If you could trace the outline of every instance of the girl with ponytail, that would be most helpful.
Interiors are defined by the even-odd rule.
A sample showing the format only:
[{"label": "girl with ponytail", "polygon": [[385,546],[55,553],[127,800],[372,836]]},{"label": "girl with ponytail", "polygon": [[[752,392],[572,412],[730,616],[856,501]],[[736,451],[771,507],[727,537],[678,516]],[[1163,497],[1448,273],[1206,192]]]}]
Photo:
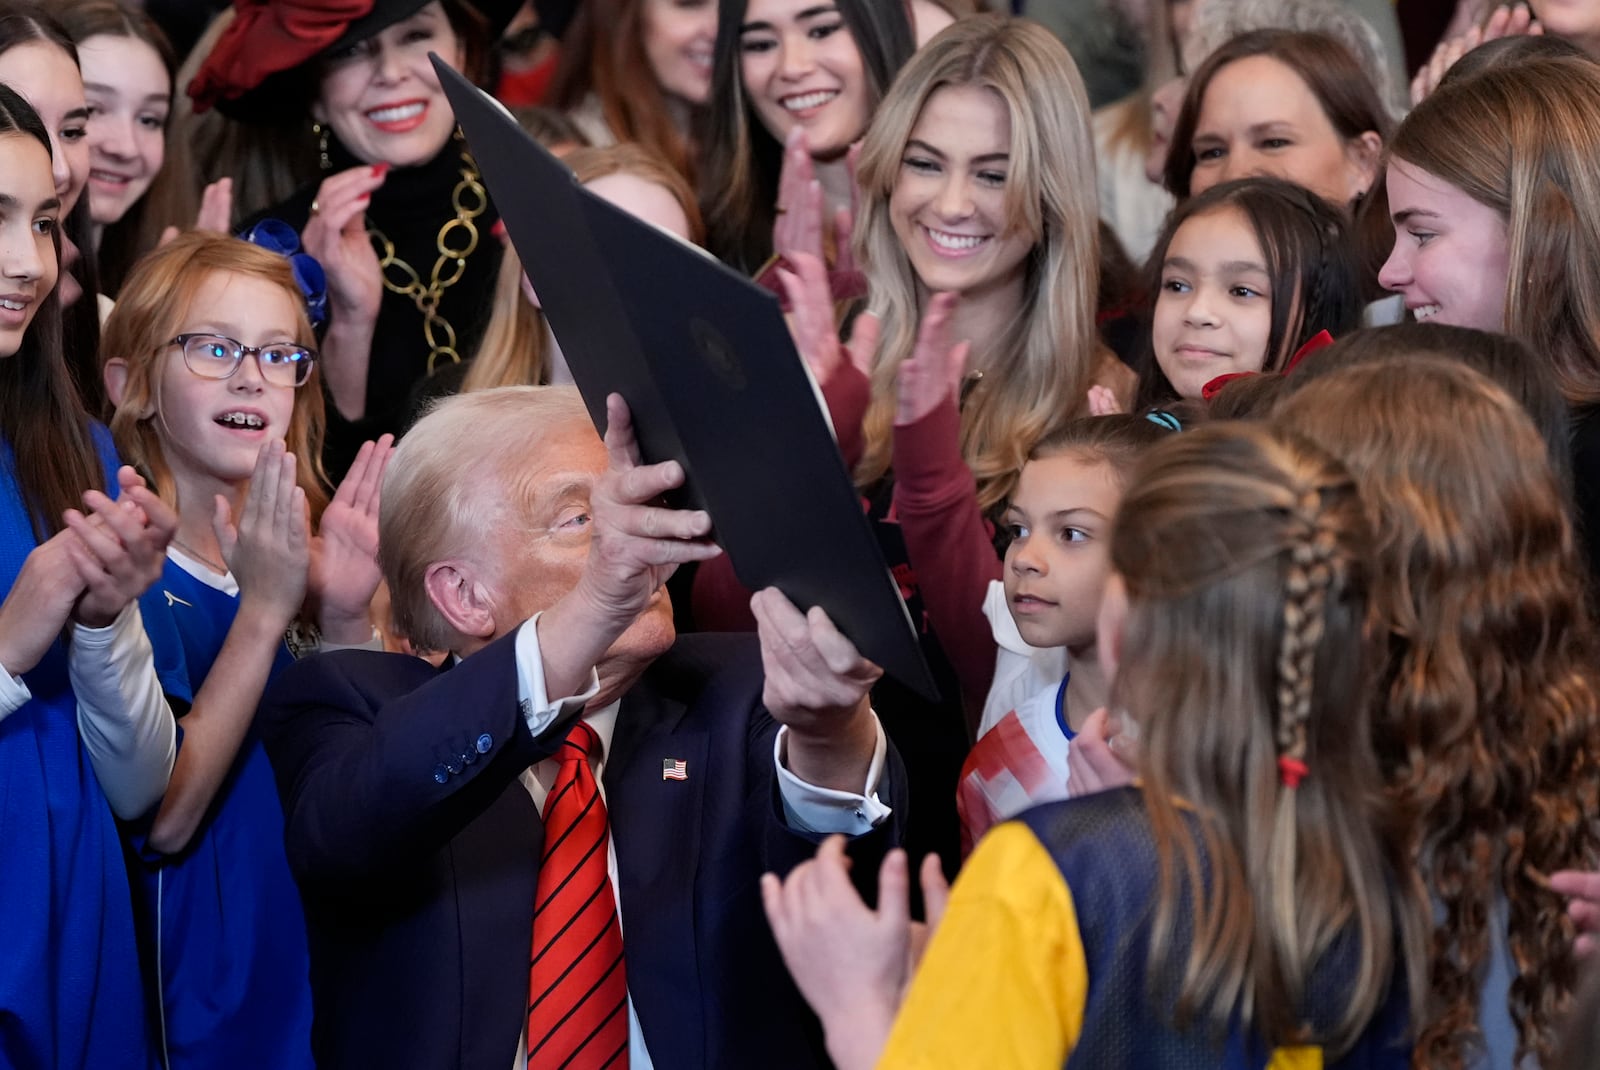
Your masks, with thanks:
[{"label": "girl with ponytail", "polygon": [[901,1007],[907,946],[904,856],[886,860],[876,914],[856,899],[837,843],[782,881],[768,875],[763,889],[776,937],[797,982],[823,1020],[830,1052],[839,1067],[1257,1067],[1265,1065],[1409,1066],[1408,1001],[1417,997],[1423,915],[1381,800],[1379,771],[1366,724],[1365,626],[1368,610],[1370,531],[1352,480],[1338,463],[1297,437],[1261,426],[1219,423],[1172,437],[1150,451],[1123,498],[1111,537],[1113,576],[1100,614],[1098,650],[1112,677],[1112,708],[1140,740],[1137,785],[1041,806],[991,830],[963,872]]}]

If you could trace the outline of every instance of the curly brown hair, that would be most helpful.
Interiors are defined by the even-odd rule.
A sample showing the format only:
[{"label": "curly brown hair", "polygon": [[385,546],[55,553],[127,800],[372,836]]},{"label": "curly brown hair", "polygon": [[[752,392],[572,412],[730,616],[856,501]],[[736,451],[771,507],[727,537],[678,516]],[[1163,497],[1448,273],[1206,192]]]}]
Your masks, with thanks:
[{"label": "curly brown hair", "polygon": [[1525,412],[1504,391],[1470,368],[1435,358],[1347,367],[1290,396],[1276,409],[1275,418],[1341,457],[1359,483],[1378,539],[1373,588],[1374,630],[1388,645],[1372,727],[1390,791],[1409,824],[1412,847],[1437,910],[1430,966],[1431,1011],[1420,1024],[1414,1066],[1461,1067],[1479,1039],[1480,976],[1490,951],[1498,900],[1508,908],[1507,940],[1514,968],[1508,1006],[1518,1032],[1517,1063],[1530,1053],[1547,1066],[1555,1057],[1562,1014],[1577,982],[1572,923],[1544,876],[1560,869],[1593,868],[1600,853],[1600,688],[1596,636],[1570,520],[1542,441]]}]

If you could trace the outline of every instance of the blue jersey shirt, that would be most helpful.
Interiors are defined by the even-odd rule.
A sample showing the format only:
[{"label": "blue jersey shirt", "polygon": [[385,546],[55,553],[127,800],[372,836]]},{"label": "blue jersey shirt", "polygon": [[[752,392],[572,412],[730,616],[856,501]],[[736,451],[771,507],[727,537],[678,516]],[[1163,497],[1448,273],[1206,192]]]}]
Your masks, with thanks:
[{"label": "blue jersey shirt", "polygon": [[[182,853],[163,857],[144,845],[148,823],[135,836],[134,882],[140,927],[161,986],[152,1001],[169,1070],[250,1065],[284,1070],[311,1069],[309,961],[302,908],[283,848],[283,816],[271,769],[258,736],[252,727],[202,824]],[[231,578],[219,576],[170,552],[162,578],[141,598],[141,608],[162,674],[175,710],[186,712],[217,659],[238,609],[237,589]],[[273,675],[293,662],[287,646],[280,646]],[[183,744],[183,715],[178,712],[179,749]]]},{"label": "blue jersey shirt", "polygon": [[[25,1070],[48,1067],[54,1070],[144,1068],[152,1066],[128,882],[114,818],[79,737],[75,700],[68,677],[66,645],[58,639],[37,666],[22,677],[33,698],[0,721],[0,983],[0,1066]],[[16,480],[14,455],[8,443],[0,440],[0,578],[8,592],[38,541]],[[117,459],[106,429],[96,424],[91,430],[109,492],[115,496]]]}]

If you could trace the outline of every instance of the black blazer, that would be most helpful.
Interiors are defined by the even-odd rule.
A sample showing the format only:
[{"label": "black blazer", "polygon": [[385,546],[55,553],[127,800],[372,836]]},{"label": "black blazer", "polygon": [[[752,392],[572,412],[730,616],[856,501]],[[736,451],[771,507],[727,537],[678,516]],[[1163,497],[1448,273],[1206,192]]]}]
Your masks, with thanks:
[{"label": "black blazer", "polygon": [[[567,726],[532,737],[519,709],[513,633],[446,671],[405,655],[345,650],[304,660],[279,676],[266,693],[260,719],[285,809],[287,853],[304,899],[311,942],[315,1056],[323,1070],[379,1065],[472,1070],[510,1070],[525,1012],[534,894],[543,838],[539,815],[518,774],[555,750]],[[761,705],[762,672],[754,637],[695,635],[681,638],[623,698],[603,777],[618,863],[628,985],[653,1062],[660,1069],[827,1066],[819,1028],[787,976],[762,912],[757,879],[766,870],[783,873],[813,853],[816,840],[785,825],[772,760],[777,725]],[[904,771],[892,749],[881,793],[895,815],[850,845],[859,887],[874,898],[877,864],[898,838],[906,808]],[[662,778],[666,758],[687,762],[686,781]]]}]

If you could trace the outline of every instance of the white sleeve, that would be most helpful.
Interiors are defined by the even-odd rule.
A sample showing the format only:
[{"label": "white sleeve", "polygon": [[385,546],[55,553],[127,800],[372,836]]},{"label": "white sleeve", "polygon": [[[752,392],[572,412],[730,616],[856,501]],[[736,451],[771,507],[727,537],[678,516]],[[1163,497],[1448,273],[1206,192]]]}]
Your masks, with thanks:
[{"label": "white sleeve", "polygon": [[582,712],[585,707],[599,692],[598,672],[591,668],[590,678],[583,692],[578,695],[552,698],[547,694],[541,653],[537,635],[537,622],[542,614],[536,614],[519,626],[515,647],[515,656],[519,688],[519,706],[531,734],[536,737],[547,731],[560,720],[570,719]]},{"label": "white sleeve", "polygon": [[32,699],[31,692],[21,677],[12,675],[0,666],[0,722]]},{"label": "white sleeve", "polygon": [[864,835],[889,817],[893,811],[878,798],[886,765],[887,744],[883,729],[874,712],[876,735],[875,749],[861,794],[819,787],[803,781],[787,768],[787,726],[780,727],[774,743],[774,760],[786,822],[794,830],[815,833],[841,833],[851,836]]},{"label": "white sleeve", "polygon": [[161,800],[168,786],[176,755],[175,719],[156,676],[152,650],[135,600],[129,603],[109,627],[97,629],[74,625],[69,648],[69,675],[77,702],[79,731],[100,784],[115,814],[124,820],[140,816]]}]

